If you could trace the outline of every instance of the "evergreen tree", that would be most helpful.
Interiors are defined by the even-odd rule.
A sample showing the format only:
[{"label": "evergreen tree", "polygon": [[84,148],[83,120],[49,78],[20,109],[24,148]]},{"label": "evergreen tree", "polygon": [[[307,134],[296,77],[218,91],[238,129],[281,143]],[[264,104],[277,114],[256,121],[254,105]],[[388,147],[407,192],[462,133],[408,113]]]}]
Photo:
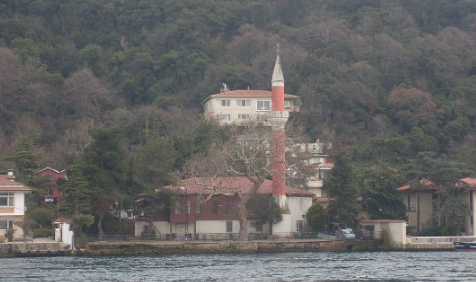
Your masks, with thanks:
[{"label": "evergreen tree", "polygon": [[250,198],[246,204],[246,209],[247,215],[251,218],[256,218],[257,220],[251,222],[250,225],[256,228],[262,228],[262,226],[268,223],[270,224],[270,229],[273,224],[281,222],[283,218],[281,210],[279,206],[273,198],[266,194],[262,194],[254,193]]},{"label": "evergreen tree", "polygon": [[325,230],[326,227],[329,222],[329,213],[321,204],[317,203],[311,206],[308,210],[306,214],[306,218],[308,226],[314,231],[321,231]]},{"label": "evergreen tree", "polygon": [[91,199],[91,209],[95,216],[100,239],[103,235],[103,220],[115,210],[120,210],[121,206],[121,199],[124,194],[125,180],[125,166],[126,152],[122,142],[123,134],[119,127],[110,127],[108,128],[99,128],[91,129],[90,132],[94,140],[92,144],[87,147],[84,153],[84,158],[85,166],[84,174],[89,184],[89,189],[94,196]]},{"label": "evergreen tree", "polygon": [[376,170],[366,170],[360,173],[362,191],[361,192],[363,210],[367,211],[373,219],[401,219],[405,220],[407,219],[405,206],[402,201],[402,194],[398,189],[404,181],[397,172],[393,171],[386,167],[383,168]]},{"label": "evergreen tree", "polygon": [[[339,222],[339,230],[341,225],[341,224],[346,225],[350,223],[354,223],[357,218],[360,208],[359,204],[357,202],[357,197],[358,197],[356,184],[350,156],[341,151],[335,157],[335,164],[331,171],[331,174],[326,184],[326,188],[327,194],[331,199],[329,206],[331,217],[335,221]],[[340,235],[340,229],[339,231],[339,237]]]}]

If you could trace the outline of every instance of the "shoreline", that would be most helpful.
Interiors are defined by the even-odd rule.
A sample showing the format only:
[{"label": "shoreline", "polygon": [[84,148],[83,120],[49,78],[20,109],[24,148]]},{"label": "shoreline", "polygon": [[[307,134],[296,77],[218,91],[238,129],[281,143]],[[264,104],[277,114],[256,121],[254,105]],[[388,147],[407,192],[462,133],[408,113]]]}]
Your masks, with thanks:
[{"label": "shoreline", "polygon": [[198,254],[239,254],[293,252],[364,252],[387,251],[402,251],[406,252],[419,251],[454,251],[453,244],[441,244],[427,243],[409,244],[397,247],[385,247],[384,243],[378,240],[370,241],[351,240],[347,241],[341,240],[327,240],[303,239],[301,240],[270,240],[240,242],[236,241],[157,241],[107,242],[108,241],[92,242],[83,246],[76,245],[75,249],[69,249],[64,243],[54,242],[21,242],[0,244],[0,258],[23,257],[62,256],[130,256],[153,255]]}]

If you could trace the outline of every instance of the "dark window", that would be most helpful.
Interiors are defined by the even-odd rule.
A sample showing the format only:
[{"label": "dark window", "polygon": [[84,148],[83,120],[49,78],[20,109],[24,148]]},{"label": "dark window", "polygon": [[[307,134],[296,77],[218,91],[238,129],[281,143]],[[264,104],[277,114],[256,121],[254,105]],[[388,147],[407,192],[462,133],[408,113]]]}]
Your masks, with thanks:
[{"label": "dark window", "polygon": [[186,212],[185,210],[186,214],[191,214],[191,203],[190,201],[186,201]]},{"label": "dark window", "polygon": [[297,231],[303,231],[303,220],[297,220]]},{"label": "dark window", "polygon": [[8,206],[12,207],[14,203],[13,194],[14,193],[0,193],[0,206]]},{"label": "dark window", "polygon": [[12,229],[13,227],[13,221],[11,220],[0,220],[0,229]]},{"label": "dark window", "polygon": [[211,213],[218,213],[218,201],[211,201]]},{"label": "dark window", "polygon": [[227,201],[226,204],[226,213],[228,213],[228,214],[233,212],[233,202],[231,201]]},{"label": "dark window", "polygon": [[256,231],[260,231],[259,232],[263,231],[263,224],[260,222],[256,222]]},{"label": "dark window", "polygon": [[231,221],[226,221],[226,232],[233,232],[233,222]]},{"label": "dark window", "polygon": [[181,214],[181,205],[180,201],[176,201],[175,204],[175,214]]},{"label": "dark window", "polygon": [[330,177],[330,171],[325,170],[321,170],[321,179],[326,180]]},{"label": "dark window", "polygon": [[201,203],[197,202],[196,205],[196,213],[199,214],[201,213]]}]

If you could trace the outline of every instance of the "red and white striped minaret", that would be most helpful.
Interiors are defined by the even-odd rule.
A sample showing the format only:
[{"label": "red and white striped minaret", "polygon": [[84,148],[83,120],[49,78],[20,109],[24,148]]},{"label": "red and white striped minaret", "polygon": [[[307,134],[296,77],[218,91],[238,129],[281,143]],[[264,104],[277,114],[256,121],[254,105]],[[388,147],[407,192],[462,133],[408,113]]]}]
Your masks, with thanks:
[{"label": "red and white striped minaret", "polygon": [[277,202],[282,210],[288,210],[285,190],[286,182],[285,175],[286,171],[285,162],[285,125],[288,119],[289,115],[288,111],[284,111],[284,79],[279,56],[279,44],[278,47],[278,53],[272,77],[272,111],[269,119],[268,120],[272,127],[272,184],[273,194],[275,197]]}]

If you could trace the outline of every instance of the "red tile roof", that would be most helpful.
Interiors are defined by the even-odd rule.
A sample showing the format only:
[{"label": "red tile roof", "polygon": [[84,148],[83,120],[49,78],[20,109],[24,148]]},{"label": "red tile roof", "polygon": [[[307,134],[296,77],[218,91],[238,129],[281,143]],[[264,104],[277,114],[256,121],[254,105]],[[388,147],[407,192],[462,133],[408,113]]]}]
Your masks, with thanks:
[{"label": "red tile roof", "polygon": [[[259,90],[236,90],[232,91],[229,91],[222,93],[210,95],[208,98],[203,101],[203,103],[207,102],[209,99],[217,97],[232,98],[271,98],[272,94],[272,92],[271,91]],[[285,99],[291,99],[298,98],[298,96],[290,94],[285,94]]]},{"label": "red tile roof", "polygon": [[52,171],[58,174],[59,174],[65,171],[64,169],[60,171],[57,170],[50,167],[46,167],[42,169],[41,169],[34,173],[37,174],[43,171],[48,170]]},{"label": "red tile roof", "polygon": [[[201,177],[199,178],[190,178],[183,181],[176,186],[167,186],[166,188],[173,190],[183,195],[186,192],[179,187],[186,187],[187,193],[190,195],[208,195],[212,193],[211,189],[214,187],[218,193],[223,194],[231,195],[235,194],[238,190],[244,193],[248,192],[252,188],[253,184],[247,177],[220,177],[216,178],[208,177]],[[286,195],[291,196],[311,197],[315,195],[311,192],[288,186],[285,186]],[[258,190],[258,193],[268,194],[272,193],[272,180],[265,180]],[[211,188],[207,189],[207,187]]]},{"label": "red tile roof", "polygon": [[72,223],[72,219],[68,218],[60,217],[62,218],[59,218],[53,221],[53,223]]},{"label": "red tile roof", "polygon": [[[425,181],[421,184],[423,184],[422,190],[426,190],[429,191],[433,190],[434,191],[438,190],[438,188],[433,182],[429,181]],[[469,185],[469,189],[471,190],[475,190],[476,192],[476,178],[464,178],[460,180],[464,182],[465,182]],[[406,185],[399,188],[398,189],[402,191],[406,191],[411,190],[411,189],[410,185]]]},{"label": "red tile roof", "polygon": [[21,183],[14,181],[13,180],[13,176],[9,175],[0,175],[0,191],[31,191],[31,188],[28,187]]}]

